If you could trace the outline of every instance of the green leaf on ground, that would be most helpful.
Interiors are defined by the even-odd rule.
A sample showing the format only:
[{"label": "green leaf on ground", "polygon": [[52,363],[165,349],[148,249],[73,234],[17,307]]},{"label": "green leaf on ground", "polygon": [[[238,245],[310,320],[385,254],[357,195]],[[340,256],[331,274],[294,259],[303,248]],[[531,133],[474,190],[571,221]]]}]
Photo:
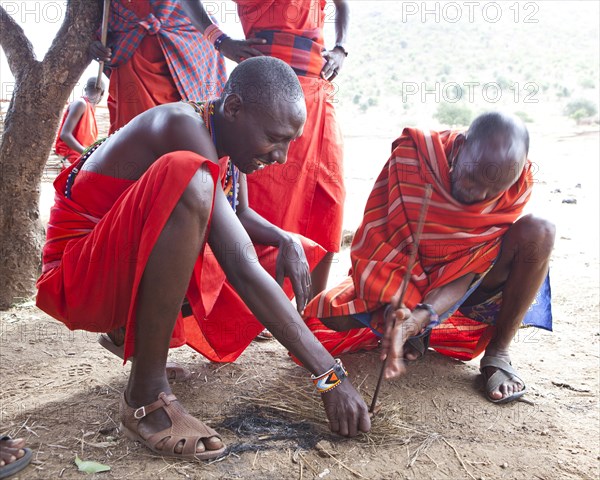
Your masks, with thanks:
[{"label": "green leaf on ground", "polygon": [[87,461],[81,460],[76,454],[75,462],[79,470],[88,473],[96,473],[108,471],[112,468],[111,467],[94,461]]}]

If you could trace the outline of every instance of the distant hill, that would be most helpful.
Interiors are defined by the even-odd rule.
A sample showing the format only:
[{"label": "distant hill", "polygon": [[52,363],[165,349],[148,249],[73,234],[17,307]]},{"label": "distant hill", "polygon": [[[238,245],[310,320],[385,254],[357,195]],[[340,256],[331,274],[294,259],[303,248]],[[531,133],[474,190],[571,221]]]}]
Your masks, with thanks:
[{"label": "distant hill", "polygon": [[[335,101],[346,129],[351,133],[393,130],[409,124],[432,123],[466,125],[474,115],[484,110],[503,108],[513,111],[529,122],[547,120],[549,116],[594,116],[598,106],[599,87],[600,1],[575,2],[541,1],[535,2],[436,2],[350,1],[351,25],[348,47],[350,54],[336,83]],[[326,31],[328,42],[333,42],[333,8],[328,13]]]}]

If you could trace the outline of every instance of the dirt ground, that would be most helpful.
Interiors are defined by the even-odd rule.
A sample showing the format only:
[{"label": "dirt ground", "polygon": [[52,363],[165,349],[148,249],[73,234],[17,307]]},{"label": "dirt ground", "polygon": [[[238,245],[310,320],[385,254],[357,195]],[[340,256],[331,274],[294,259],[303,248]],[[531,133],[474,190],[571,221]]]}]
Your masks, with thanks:
[{"label": "dirt ground", "polygon": [[[225,458],[212,463],[195,463],[160,458],[118,433],[118,404],[129,370],[96,343],[96,335],[70,331],[34,307],[32,301],[1,314],[0,357],[2,377],[0,435],[24,436],[34,452],[34,462],[16,479],[73,479],[87,476],[75,467],[75,456],[109,465],[111,470],[92,477],[109,479],[246,478],[269,479],[293,478],[446,479],[595,479],[599,477],[599,355],[598,128],[579,130],[571,126],[569,130],[553,131],[532,128],[532,158],[540,164],[531,210],[543,213],[557,223],[558,233],[551,269],[555,331],[522,330],[513,343],[513,363],[529,385],[526,401],[499,406],[484,400],[476,361],[462,363],[432,352],[410,366],[407,376],[384,384],[382,394],[383,413],[374,420],[372,433],[349,441],[329,435],[317,395],[313,393],[307,374],[289,360],[285,350],[275,342],[253,343],[235,364],[211,364],[187,347],[172,351],[171,357],[195,372],[190,382],[174,384],[173,390],[190,412],[218,429],[231,450]],[[375,138],[347,137],[347,183],[349,191],[347,229],[355,228],[374,178],[386,158],[393,136]],[[346,355],[343,360],[367,401],[371,399],[380,367],[377,352]],[[339,255],[330,283],[340,280],[349,267],[347,250]],[[41,213],[45,219],[53,196],[49,180],[42,185]],[[373,156],[369,166],[360,161],[367,153]]]}]

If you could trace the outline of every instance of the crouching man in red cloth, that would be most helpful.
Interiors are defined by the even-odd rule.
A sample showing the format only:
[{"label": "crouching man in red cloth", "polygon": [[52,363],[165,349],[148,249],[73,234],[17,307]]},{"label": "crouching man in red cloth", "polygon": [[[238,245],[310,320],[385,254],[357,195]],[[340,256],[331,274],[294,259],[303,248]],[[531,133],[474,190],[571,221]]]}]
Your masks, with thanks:
[{"label": "crouching man in red cloth", "polygon": [[[70,328],[107,333],[125,328],[124,358],[133,357],[131,373],[121,403],[120,415],[124,433],[162,455],[207,459],[217,457],[226,449],[216,432],[188,414],[172,393],[164,370],[171,340],[182,343],[185,337],[179,311],[186,296],[201,327],[226,278],[255,315],[311,372],[322,397],[332,430],[348,437],[371,428],[365,403],[347,379],[345,370],[316,340],[275,280],[260,266],[251,242],[278,246],[286,253],[280,256],[281,268],[290,278],[297,297],[309,295],[310,273],[304,251],[297,238],[279,229],[248,209],[243,175],[285,161],[290,142],[301,135],[306,116],[303,92],[292,69],[279,59],[261,57],[244,61],[233,71],[220,99],[202,105],[177,103],[160,106],[144,112],[104,142],[96,145],[79,162],[57,177],[55,203],[51,213],[43,256],[43,273],[38,282],[37,305]],[[229,156],[228,167],[220,169],[219,158]],[[223,271],[211,268],[217,261]],[[208,244],[212,253],[204,255]],[[237,217],[231,206],[237,204]]]},{"label": "crouching man in red cloth", "polygon": [[[528,158],[529,137],[526,127],[516,116],[491,111],[476,117],[467,132],[450,131],[436,132],[407,128],[393,144],[391,156],[379,175],[367,202],[362,223],[356,233],[351,248],[352,270],[344,282],[314,298],[304,311],[309,328],[333,355],[356,350],[375,348],[382,337],[382,357],[387,357],[386,378],[395,377],[405,372],[404,359],[414,360],[431,347],[443,354],[466,360],[485,352],[481,362],[481,372],[485,378],[487,399],[498,404],[516,400],[526,392],[525,384],[511,365],[509,347],[521,323],[551,330],[551,316],[548,268],[555,235],[555,225],[541,218],[522,214],[533,187],[532,165]],[[401,290],[427,184],[432,185],[432,195],[416,257],[403,300],[406,307],[394,310]]]}]

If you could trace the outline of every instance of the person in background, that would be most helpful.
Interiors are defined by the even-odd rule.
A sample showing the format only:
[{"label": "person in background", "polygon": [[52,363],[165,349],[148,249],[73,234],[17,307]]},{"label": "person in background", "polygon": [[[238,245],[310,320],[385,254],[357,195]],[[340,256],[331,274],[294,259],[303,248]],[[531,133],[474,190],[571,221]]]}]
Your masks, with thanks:
[{"label": "person in background", "polygon": [[96,78],[92,77],[87,80],[84,95],[80,98],[70,103],[64,113],[55,144],[55,153],[64,158],[61,166],[63,170],[78,159],[85,149],[94,143],[98,137],[98,129],[95,116],[95,108],[101,100],[104,94],[105,86],[103,81],[98,89],[96,86]]},{"label": "person in background", "polygon": [[111,0],[107,44],[105,48],[100,41],[94,42],[90,50],[91,56],[97,60],[105,62],[105,73],[110,78],[108,103],[111,134],[139,114],[155,106],[182,100],[202,101],[219,96],[226,79],[226,73],[224,59],[192,24],[179,3],[174,0]]},{"label": "person in background", "polygon": [[[349,5],[345,0],[335,0],[335,44],[330,48],[325,48],[324,33],[326,0],[235,0],[246,40],[235,40],[228,37],[213,23],[199,0],[181,0],[181,4],[193,19],[200,19],[196,26],[225,56],[237,63],[251,56],[264,55],[274,56],[288,63],[298,75],[306,99],[307,121],[302,136],[290,145],[286,165],[259,173],[248,178],[248,191],[250,206],[266,219],[285,230],[298,233],[320,244],[328,252],[311,273],[311,297],[325,289],[334,253],[340,250],[345,192],[343,173],[343,138],[335,116],[332,82],[340,72],[348,53],[346,47],[349,22]],[[263,332],[260,336],[268,338],[268,332]]]}]

